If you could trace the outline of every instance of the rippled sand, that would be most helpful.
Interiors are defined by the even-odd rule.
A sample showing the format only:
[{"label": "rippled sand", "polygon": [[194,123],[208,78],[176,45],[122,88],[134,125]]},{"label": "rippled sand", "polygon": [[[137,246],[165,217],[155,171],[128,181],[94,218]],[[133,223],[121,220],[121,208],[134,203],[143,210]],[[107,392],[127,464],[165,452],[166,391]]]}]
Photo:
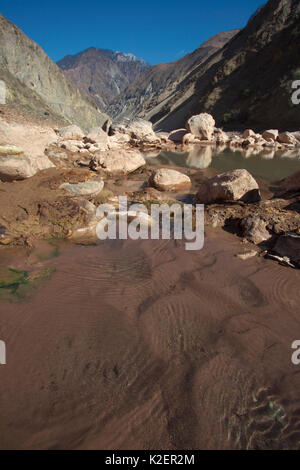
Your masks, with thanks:
[{"label": "rippled sand", "polygon": [[[206,237],[205,248],[198,252],[186,252],[182,242],[166,241],[118,241],[96,246],[65,246],[58,257],[40,261],[41,266],[56,267],[56,273],[29,300],[19,303],[1,302],[0,339],[5,340],[7,349],[7,365],[0,367],[0,448],[43,449],[95,448],[100,449],[181,449],[300,448],[300,367],[291,363],[291,343],[300,337],[300,272],[258,257],[243,261],[233,256],[244,249],[240,242],[229,234],[214,232]],[[20,255],[16,251],[13,257],[5,255],[0,262],[20,267]],[[36,262],[33,252],[28,261]]]}]

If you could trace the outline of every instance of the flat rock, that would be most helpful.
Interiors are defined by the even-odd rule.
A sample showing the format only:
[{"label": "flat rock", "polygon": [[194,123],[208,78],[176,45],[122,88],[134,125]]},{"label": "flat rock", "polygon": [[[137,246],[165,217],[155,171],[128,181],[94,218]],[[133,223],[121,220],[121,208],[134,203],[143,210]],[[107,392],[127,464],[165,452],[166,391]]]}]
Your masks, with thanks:
[{"label": "flat rock", "polygon": [[201,203],[210,203],[228,201],[236,201],[240,200],[244,202],[255,202],[260,200],[260,194],[258,185],[256,181],[248,171],[244,169],[239,169],[223,173],[205,181],[200,186],[198,192],[195,198],[196,202]]},{"label": "flat rock", "polygon": [[90,168],[93,170],[102,170],[108,173],[113,174],[127,174],[132,172],[145,165],[147,163],[140,152],[136,151],[114,150],[110,150],[105,152],[100,152],[94,155],[90,163]]},{"label": "flat rock", "polygon": [[162,191],[175,190],[179,190],[187,188],[191,185],[191,181],[188,176],[178,171],[170,169],[160,169],[154,171],[151,176],[149,180],[149,184],[157,189]]},{"label": "flat rock", "polygon": [[71,195],[76,196],[85,196],[89,197],[98,195],[102,190],[104,186],[104,182],[101,178],[97,180],[93,180],[82,182],[72,184],[70,183],[64,183],[60,185],[60,189],[63,189],[69,192]]},{"label": "flat rock", "polygon": [[254,257],[257,256],[258,252],[254,250],[251,250],[246,252],[237,254],[236,257],[242,260],[246,260]]}]

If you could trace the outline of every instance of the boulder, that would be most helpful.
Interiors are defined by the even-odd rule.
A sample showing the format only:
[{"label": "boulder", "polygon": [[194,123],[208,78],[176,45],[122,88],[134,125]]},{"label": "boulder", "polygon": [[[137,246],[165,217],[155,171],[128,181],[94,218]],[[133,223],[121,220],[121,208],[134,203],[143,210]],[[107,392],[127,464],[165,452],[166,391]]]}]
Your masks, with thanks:
[{"label": "boulder", "polygon": [[140,119],[137,119],[129,121],[124,121],[117,123],[111,125],[109,135],[122,134],[127,134],[130,138],[140,140],[144,139],[147,135],[155,135],[152,126],[151,122]]},{"label": "boulder", "polygon": [[210,203],[226,201],[236,201],[240,200],[246,202],[255,202],[260,200],[260,191],[257,183],[250,173],[244,169],[237,169],[232,171],[226,172],[204,181],[200,186],[195,198],[196,202],[201,203]]},{"label": "boulder", "polygon": [[270,129],[272,130],[267,130],[264,132],[263,132],[262,136],[266,141],[270,141],[270,140],[275,142],[279,134],[279,132],[278,130]]},{"label": "boulder", "polygon": [[100,144],[101,148],[104,150],[108,149],[108,141],[109,139],[107,133],[100,127],[93,127],[95,128],[91,129],[85,138],[85,142],[88,142],[92,144]]},{"label": "boulder", "polygon": [[90,168],[93,170],[102,170],[108,173],[113,174],[127,174],[132,172],[146,164],[146,162],[140,152],[136,151],[114,150],[110,150],[106,152],[100,152],[94,155],[90,163]]},{"label": "boulder", "polygon": [[291,145],[296,145],[298,141],[297,140],[295,136],[291,133],[289,132],[285,132],[278,135],[277,140],[279,143]]},{"label": "boulder", "polygon": [[95,179],[83,182],[75,183],[74,184],[68,183],[64,183],[60,185],[60,189],[66,190],[67,191],[73,196],[83,196],[88,197],[97,196],[102,190],[104,186],[104,182],[101,177],[100,179]]},{"label": "boulder", "polygon": [[169,133],[161,131],[162,132],[157,132],[156,135],[160,140],[163,143],[168,143],[169,137]]},{"label": "boulder", "polygon": [[79,149],[83,147],[83,145],[81,141],[73,140],[64,140],[60,142],[59,143],[59,147],[69,151],[69,152],[73,153],[77,153],[79,150]]},{"label": "boulder", "polygon": [[186,133],[183,138],[183,142],[182,140],[183,145],[188,145],[199,144],[201,140],[194,135],[190,133],[187,133],[187,130]]},{"label": "boulder", "polygon": [[245,147],[254,146],[255,144],[255,139],[253,137],[249,137],[245,139],[244,139],[242,143],[242,146]]},{"label": "boulder", "polygon": [[183,143],[184,138],[187,134],[189,135],[186,129],[176,129],[178,130],[173,130],[169,135],[168,139],[173,142],[178,143]]},{"label": "boulder", "polygon": [[84,134],[82,130],[76,125],[71,125],[66,127],[65,127],[58,130],[58,136],[62,138],[64,140],[82,140],[84,136]]},{"label": "boulder", "polygon": [[249,137],[254,137],[256,135],[254,131],[250,129],[248,129],[244,131],[243,134],[243,138],[246,139]]},{"label": "boulder", "polygon": [[259,244],[271,238],[271,234],[268,231],[266,227],[267,223],[259,216],[249,216],[241,221],[241,227],[243,231],[243,235],[249,240],[255,244]]},{"label": "boulder", "polygon": [[108,146],[109,150],[117,149],[118,148],[122,148],[124,145],[129,143],[131,139],[129,135],[127,134],[117,133],[109,137]]},{"label": "boulder", "polygon": [[193,116],[187,121],[186,125],[187,131],[200,138],[200,140],[207,140],[211,142],[214,131],[215,125],[215,121],[213,117],[209,114],[205,113],[201,113],[201,114]]},{"label": "boulder", "polygon": [[228,142],[229,140],[229,138],[227,134],[221,129],[216,128],[214,131],[214,133],[217,145],[218,144],[224,144]]},{"label": "boulder", "polygon": [[295,138],[299,143],[300,141],[300,131],[296,131],[298,132],[293,132],[291,133]]},{"label": "boulder", "polygon": [[170,169],[162,169],[154,170],[149,180],[149,185],[154,187],[159,190],[164,191],[179,190],[184,189],[190,187],[191,183],[190,178],[186,175],[178,171]]},{"label": "boulder", "polygon": [[0,179],[4,181],[18,180],[22,180],[33,176],[40,170],[48,169],[55,166],[45,155],[40,157],[36,158],[25,156],[10,156],[0,157]]}]

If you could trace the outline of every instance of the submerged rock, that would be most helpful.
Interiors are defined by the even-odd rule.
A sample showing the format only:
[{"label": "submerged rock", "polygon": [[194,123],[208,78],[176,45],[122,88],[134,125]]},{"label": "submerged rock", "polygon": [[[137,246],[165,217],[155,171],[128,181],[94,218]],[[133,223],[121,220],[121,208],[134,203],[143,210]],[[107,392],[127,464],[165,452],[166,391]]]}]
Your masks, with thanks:
[{"label": "submerged rock", "polygon": [[188,176],[179,172],[175,170],[169,169],[160,169],[154,171],[151,176],[149,180],[149,184],[162,191],[175,190],[179,190],[187,188],[191,185],[191,181]]},{"label": "submerged rock", "polygon": [[258,185],[256,181],[248,171],[244,169],[239,169],[223,173],[205,181],[200,186],[198,192],[195,198],[196,202],[201,203],[209,203],[227,201],[236,201],[240,200],[244,202],[255,202],[260,200],[260,194]]},{"label": "submerged rock", "polygon": [[60,185],[60,189],[63,189],[69,192],[71,195],[76,196],[87,196],[89,197],[98,195],[102,190],[104,186],[104,182],[101,178],[97,180],[93,180],[82,182],[72,184],[70,183],[64,183]]}]

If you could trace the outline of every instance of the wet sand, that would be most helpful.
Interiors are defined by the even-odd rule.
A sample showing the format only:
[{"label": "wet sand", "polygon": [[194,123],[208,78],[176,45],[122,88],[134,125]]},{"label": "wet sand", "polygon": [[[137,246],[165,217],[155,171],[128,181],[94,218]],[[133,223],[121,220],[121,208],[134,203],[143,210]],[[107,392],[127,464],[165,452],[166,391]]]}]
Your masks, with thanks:
[{"label": "wet sand", "polygon": [[[300,337],[300,271],[287,268],[259,257],[243,261],[234,256],[246,249],[239,239],[217,229],[207,234],[204,249],[200,251],[185,251],[183,242],[165,241],[115,241],[96,246],[73,246],[65,243],[59,256],[43,257],[34,250],[26,260],[33,267],[56,268],[56,273],[26,300],[21,302],[0,301],[0,338],[7,343],[7,364],[0,366],[0,449],[263,449],[300,448],[300,367],[291,363],[291,343]],[[21,269],[25,268],[23,248],[3,249],[0,264]]]}]

